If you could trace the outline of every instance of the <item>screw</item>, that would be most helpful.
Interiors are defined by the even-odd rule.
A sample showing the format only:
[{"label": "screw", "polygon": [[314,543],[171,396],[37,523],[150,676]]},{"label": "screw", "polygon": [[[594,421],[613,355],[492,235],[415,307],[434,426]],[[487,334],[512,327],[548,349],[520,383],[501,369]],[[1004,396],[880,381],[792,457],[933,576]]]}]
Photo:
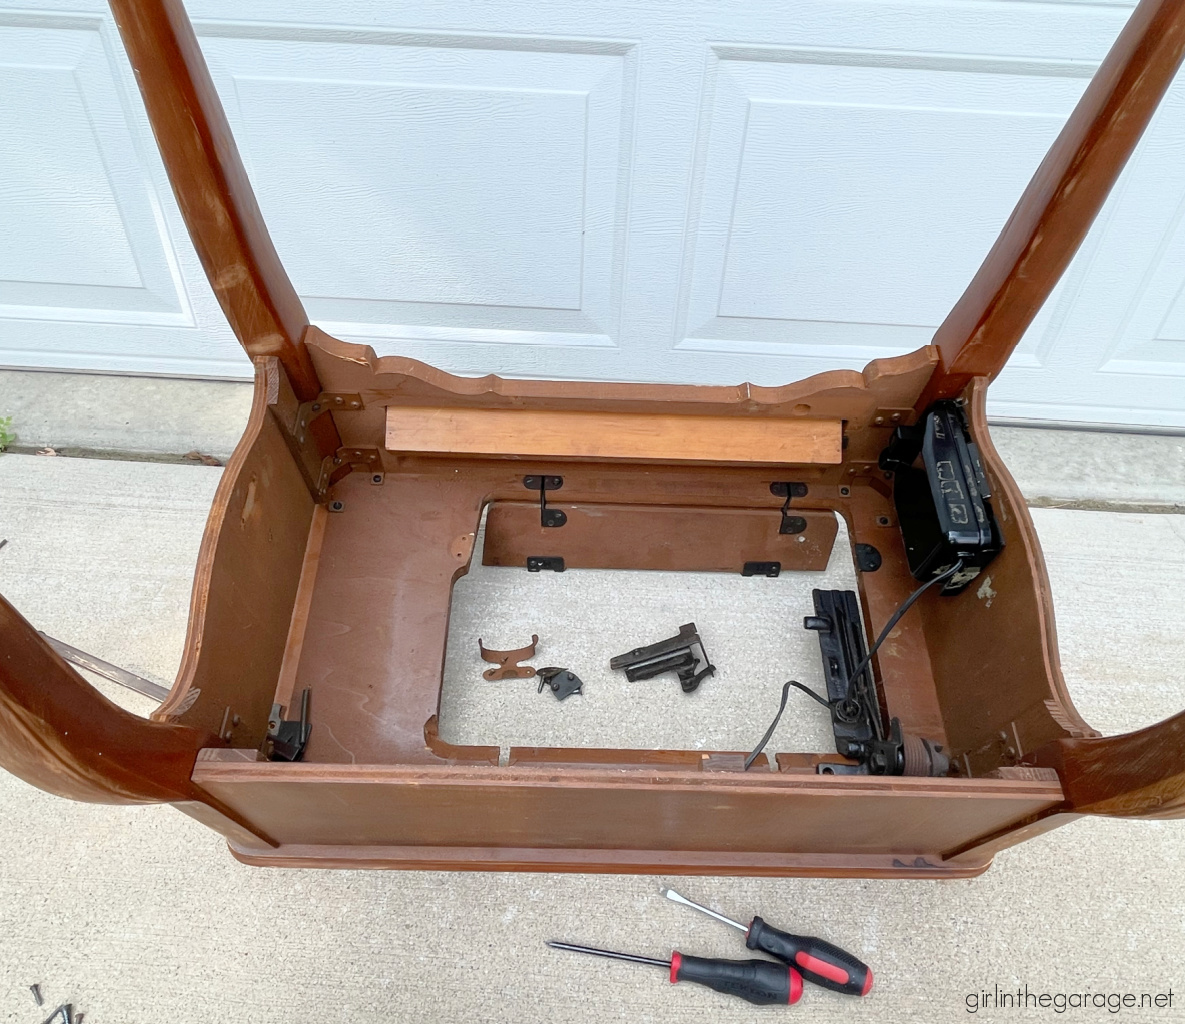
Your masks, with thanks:
[{"label": "screw", "polygon": [[328,507],[330,512],[340,512],[344,510],[344,503],[340,500],[335,500],[330,502]]},{"label": "screw", "polygon": [[884,417],[879,415],[875,417],[874,423],[877,425],[882,425],[884,422]]},{"label": "screw", "polygon": [[384,479],[382,474],[377,474],[377,473],[372,476],[371,480],[372,484],[382,484]]},{"label": "screw", "polygon": [[847,486],[840,486],[839,491],[840,495],[846,497],[850,495],[850,488]]},{"label": "screw", "polygon": [[889,518],[885,516],[878,516],[876,521],[879,526],[888,526],[890,522]]},{"label": "screw", "polygon": [[41,993],[39,984],[34,984],[30,986],[30,991],[38,1007],[42,1007],[44,1004],[44,999],[42,993]]},{"label": "screw", "polygon": [[797,538],[798,543],[805,543],[806,539],[805,535],[800,534]]}]

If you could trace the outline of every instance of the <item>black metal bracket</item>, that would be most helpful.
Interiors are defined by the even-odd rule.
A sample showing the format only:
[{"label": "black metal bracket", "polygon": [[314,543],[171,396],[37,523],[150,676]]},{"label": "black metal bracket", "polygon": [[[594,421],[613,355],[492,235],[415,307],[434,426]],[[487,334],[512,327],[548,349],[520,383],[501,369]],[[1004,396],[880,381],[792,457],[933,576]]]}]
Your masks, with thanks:
[{"label": "black metal bracket", "polygon": [[677,673],[682,688],[685,693],[694,692],[705,677],[715,674],[715,667],[709,661],[694,623],[682,625],[676,636],[649,646],[638,648],[610,659],[610,668],[614,670],[625,670],[627,679],[631,681],[649,679],[666,672],[673,671]]},{"label": "black metal bracket", "polygon": [[285,720],[283,716],[285,708],[278,704],[273,704],[269,718],[267,736],[268,756],[269,760],[294,762],[302,759],[311,731],[309,715],[310,690],[305,688],[301,696],[300,718],[296,720]]},{"label": "black metal bracket", "polygon": [[556,667],[545,667],[538,670],[539,683],[538,692],[542,692],[545,685],[550,687],[558,700],[562,701],[575,693],[582,694],[583,681],[568,669]]},{"label": "black metal bracket", "polygon": [[563,527],[567,520],[566,513],[559,509],[548,508],[546,497],[546,492],[559,490],[563,485],[563,478],[559,476],[537,475],[528,475],[523,478],[524,485],[527,489],[540,492],[540,516],[541,526],[547,528]]},{"label": "black metal bracket", "polygon": [[559,572],[565,572],[565,561],[563,557],[555,556],[528,556],[526,563],[527,571],[536,573],[545,570]]},{"label": "black metal bracket", "polygon": [[778,533],[788,535],[797,534],[805,531],[807,524],[806,518],[799,516],[793,516],[789,514],[792,499],[804,497],[808,494],[807,484],[795,482],[775,482],[770,484],[770,490],[773,495],[779,497],[784,497],[785,501],[781,509],[781,521]]},{"label": "black metal bracket", "polygon": [[759,576],[757,575],[775,578],[779,576],[781,569],[781,565],[780,561],[749,561],[744,563],[742,570],[742,576],[746,577]]},{"label": "black metal bracket", "polygon": [[867,655],[858,602],[854,591],[816,590],[812,591],[816,614],[804,618],[804,628],[818,632],[837,753],[860,763],[849,765],[821,762],[815,770],[820,774],[851,774],[937,776],[947,775],[950,761],[940,746],[927,739],[903,733],[899,720],[893,717],[886,732],[871,665],[866,665],[849,690],[848,681]]},{"label": "black metal bracket", "polygon": [[878,549],[873,545],[862,543],[857,543],[854,550],[856,566],[862,572],[875,572],[882,566],[882,556]]}]

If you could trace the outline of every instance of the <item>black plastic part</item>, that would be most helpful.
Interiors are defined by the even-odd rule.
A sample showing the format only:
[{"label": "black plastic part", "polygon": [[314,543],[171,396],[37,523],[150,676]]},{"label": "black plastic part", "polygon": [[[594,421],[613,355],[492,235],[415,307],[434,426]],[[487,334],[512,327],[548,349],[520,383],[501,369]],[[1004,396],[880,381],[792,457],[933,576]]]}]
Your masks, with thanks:
[{"label": "black plastic part", "polygon": [[816,615],[804,619],[804,628],[818,632],[828,699],[831,703],[833,728],[837,752],[846,757],[859,759],[870,743],[883,732],[881,713],[874,686],[871,667],[867,667],[853,689],[853,700],[846,703],[849,678],[867,654],[858,602],[854,591],[812,590]]},{"label": "black plastic part", "polygon": [[858,542],[855,546],[855,559],[857,568],[862,572],[875,572],[882,566],[882,557],[878,549],[872,545]]},{"label": "black plastic part", "polygon": [[302,759],[311,731],[309,719],[310,689],[302,690],[300,716],[299,720],[286,720],[282,718],[282,709],[280,705],[273,705],[267,732],[268,758],[273,761],[283,761],[296,762]]},{"label": "black plastic part", "polygon": [[933,404],[916,426],[898,427],[879,460],[881,469],[894,474],[894,499],[912,576],[921,581],[936,577],[962,559],[963,567],[943,585],[942,594],[959,594],[1003,548],[1004,540],[990,503],[990,491],[977,447],[971,440],[964,410],[956,401],[941,401]]},{"label": "black plastic part", "polygon": [[559,572],[565,572],[565,561],[563,557],[557,556],[528,556],[526,563],[526,567],[529,572],[539,572],[545,570]]},{"label": "black plastic part", "polygon": [[684,693],[694,692],[705,677],[715,673],[715,668],[709,661],[694,623],[682,625],[676,636],[649,646],[636,648],[610,660],[610,668],[614,670],[625,670],[628,681],[649,679],[666,672],[676,672]]},{"label": "black plastic part", "polygon": [[791,970],[787,965],[766,960],[742,960],[734,961],[711,958],[702,958],[676,953],[679,960],[672,972],[674,982],[688,981],[703,985],[721,993],[736,996],[756,1005],[790,1004],[793,992]]},{"label": "black plastic part", "polygon": [[808,493],[808,488],[805,483],[793,482],[775,482],[770,484],[770,491],[774,496],[783,498],[790,497],[805,497]]},{"label": "black plastic part", "polygon": [[537,671],[539,682],[538,692],[542,692],[545,685],[549,687],[560,702],[575,693],[582,693],[583,681],[568,669],[555,667],[544,667]]},{"label": "black plastic part", "polygon": [[[867,993],[870,970],[863,962],[843,949],[818,938],[787,933],[768,925],[761,917],[754,917],[746,936],[746,945],[751,949],[760,950],[796,968],[806,981],[840,993],[861,996]],[[810,965],[811,958],[847,974],[847,980],[843,981],[821,974]]]},{"label": "black plastic part", "polygon": [[742,576],[746,577],[757,576],[763,576],[774,578],[780,576],[781,564],[779,561],[751,561],[744,563],[742,570]]},{"label": "black plastic part", "polygon": [[849,765],[820,762],[815,769],[818,774],[854,774],[944,776],[949,771],[949,761],[941,746],[921,737],[903,735],[899,720],[892,718],[886,731],[871,664],[866,666],[849,690],[848,682],[856,668],[863,663],[867,653],[858,603],[855,592],[813,590],[816,615],[804,618],[804,628],[818,632],[837,753],[860,763]]}]

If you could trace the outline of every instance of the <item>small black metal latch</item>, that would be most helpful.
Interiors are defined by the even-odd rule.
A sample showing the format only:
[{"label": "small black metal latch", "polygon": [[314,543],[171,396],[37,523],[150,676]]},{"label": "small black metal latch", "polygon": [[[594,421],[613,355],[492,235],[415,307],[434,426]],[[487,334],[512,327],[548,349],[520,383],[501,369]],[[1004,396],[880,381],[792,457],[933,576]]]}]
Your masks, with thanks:
[{"label": "small black metal latch", "polygon": [[[694,692],[704,678],[715,673],[715,666],[710,664],[694,623],[682,625],[676,636],[649,646],[641,647],[611,659],[610,668],[614,670],[624,669],[628,680],[633,681],[648,679],[669,671],[677,672],[683,692],[689,693]],[[698,647],[698,658],[694,649]]]},{"label": "small black metal latch", "polygon": [[273,704],[268,724],[267,739],[269,749],[268,758],[273,761],[298,761],[302,759],[311,731],[309,720],[309,710],[310,690],[306,688],[302,691],[301,699],[300,718],[296,720],[283,720],[284,708],[278,704]]},{"label": "small black metal latch", "polygon": [[770,484],[770,491],[774,496],[786,498],[781,509],[781,522],[779,530],[779,534],[796,534],[801,533],[808,527],[805,517],[789,515],[789,511],[792,498],[806,496],[808,492],[807,484],[795,482],[775,482]]},{"label": "small black metal latch", "polygon": [[882,566],[882,557],[878,549],[872,545],[858,542],[855,546],[855,560],[857,568],[862,572],[875,572]]},{"label": "small black metal latch", "polygon": [[545,685],[549,686],[558,700],[562,701],[573,694],[578,693],[582,694],[583,681],[567,668],[551,667],[545,667],[538,670],[539,683],[538,692],[542,692]]},{"label": "small black metal latch", "polygon": [[555,556],[528,556],[526,563],[527,571],[536,573],[545,570],[560,572],[565,572],[565,562],[563,557]]},{"label": "small black metal latch", "polygon": [[540,516],[541,526],[547,528],[562,527],[567,521],[566,513],[559,509],[554,509],[547,506],[546,495],[548,491],[556,491],[564,485],[562,476],[537,475],[528,475],[523,478],[524,486],[528,489],[538,491],[540,495]]},{"label": "small black metal latch", "polygon": [[779,576],[781,569],[781,563],[778,561],[749,561],[744,563],[742,570],[742,576],[749,577],[758,575],[773,578]]}]

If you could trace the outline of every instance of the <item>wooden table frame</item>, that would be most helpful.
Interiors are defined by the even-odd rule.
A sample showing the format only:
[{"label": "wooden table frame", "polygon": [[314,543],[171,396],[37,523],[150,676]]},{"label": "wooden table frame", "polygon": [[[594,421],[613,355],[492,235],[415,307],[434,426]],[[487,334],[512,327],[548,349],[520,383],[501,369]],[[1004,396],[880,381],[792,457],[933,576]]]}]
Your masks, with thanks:
[{"label": "wooden table frame", "polygon": [[[195,36],[179,0],[111,0],[171,182],[214,293],[257,370],[252,416],[215,496],[197,567],[183,663],[169,697],[149,722],[124,712],[98,694],[0,597],[0,765],[52,794],[105,803],[169,802],[224,834],[239,859],[265,865],[955,877],[980,873],[997,850],[1083,814],[1143,817],[1185,816],[1185,713],[1137,733],[1102,739],[1074,711],[1060,672],[1048,578],[1026,505],[991,443],[984,416],[985,392],[1070,261],[1178,68],[1185,50],[1185,6],[1178,0],[1141,0],[980,269],[927,348],[774,388],[585,383],[455,377],[406,357],[380,357],[312,327],[268,236]],[[873,635],[912,588],[887,476],[876,464],[891,432],[943,397],[965,401],[1007,545],[989,568],[994,597],[924,595],[875,662],[885,707],[911,732],[945,744],[955,768],[951,778],[816,775],[823,755],[783,754],[741,772],[738,752],[536,748],[459,747],[440,740],[435,728],[452,585],[468,569],[481,512],[490,509],[486,561],[514,565],[531,555],[563,556],[573,566],[739,570],[741,558],[780,560],[788,568],[821,569],[844,517],[852,543],[874,544],[884,564],[858,577],[866,630]],[[313,734],[303,763],[269,763],[259,755],[273,702],[291,706],[305,687],[313,693]],[[569,516],[565,527],[544,529],[525,474],[563,476],[550,501]],[[793,507],[807,525],[798,535],[780,535],[777,481],[808,485]]]}]

